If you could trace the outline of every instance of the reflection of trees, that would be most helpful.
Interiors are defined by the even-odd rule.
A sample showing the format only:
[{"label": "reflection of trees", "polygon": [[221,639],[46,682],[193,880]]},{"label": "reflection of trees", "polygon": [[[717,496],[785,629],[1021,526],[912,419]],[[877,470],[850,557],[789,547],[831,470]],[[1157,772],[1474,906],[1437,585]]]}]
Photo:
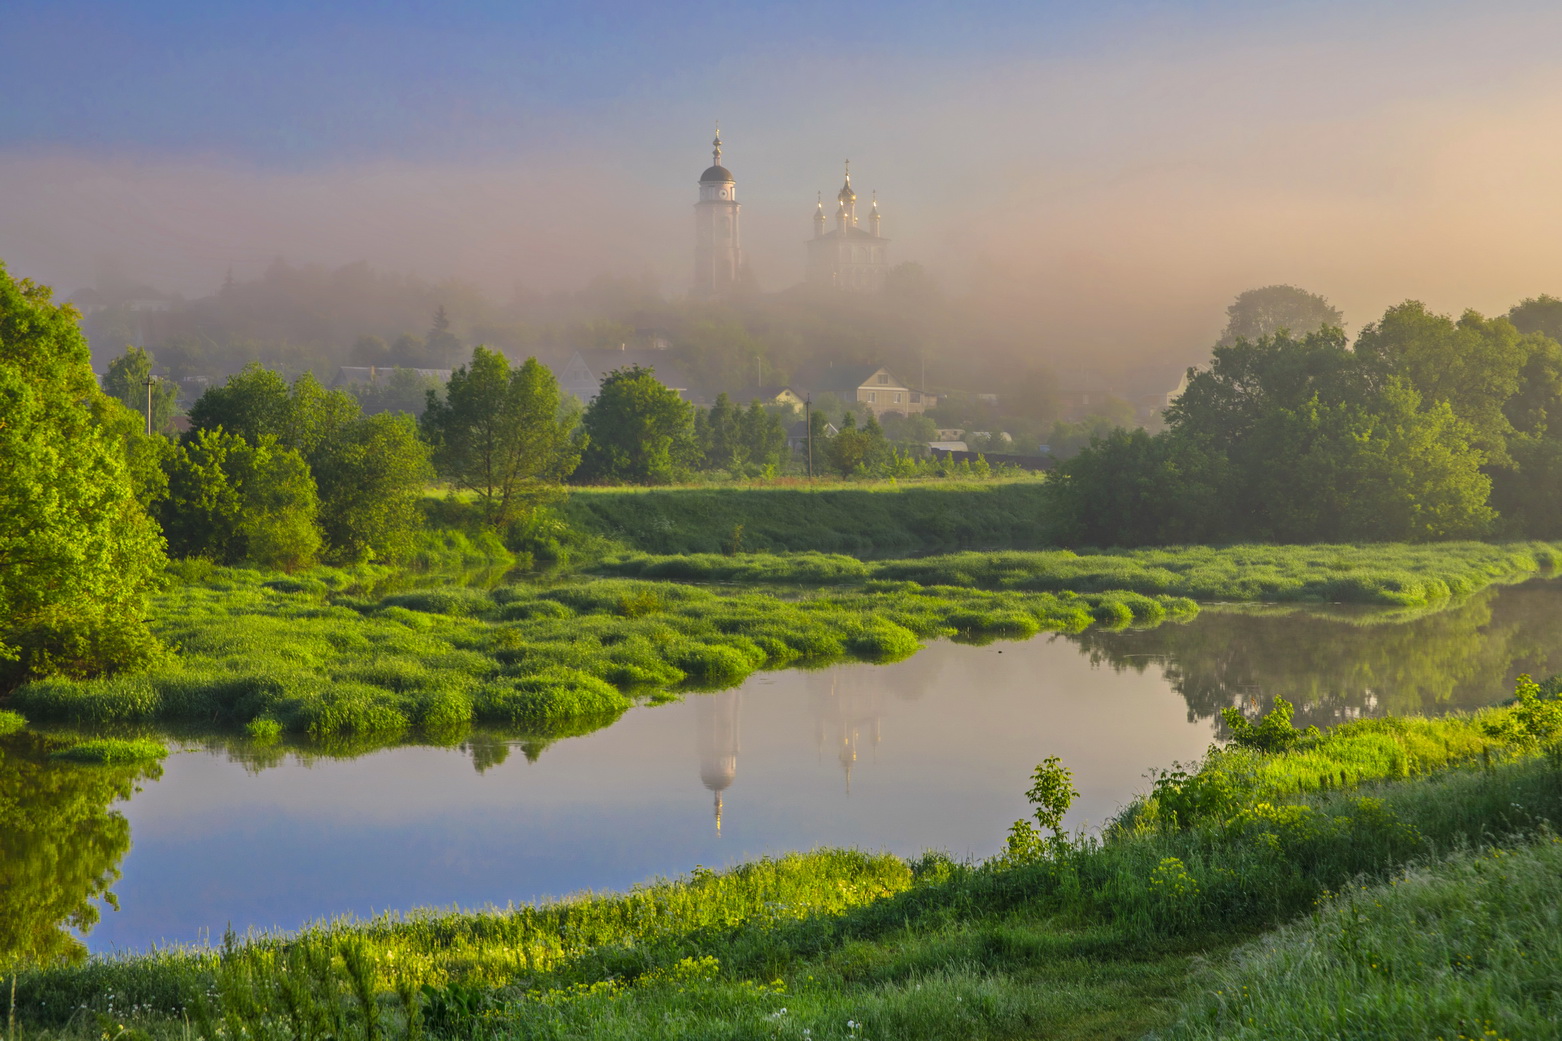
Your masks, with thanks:
[{"label": "reflection of trees", "polygon": [[1097,663],[1139,671],[1155,665],[1187,702],[1190,720],[1212,717],[1225,707],[1236,705],[1249,712],[1268,711],[1277,695],[1294,703],[1297,725],[1327,725],[1361,715],[1400,714],[1474,708],[1500,701],[1511,692],[1513,680],[1522,671],[1543,677],[1562,670],[1562,583],[1539,579],[1516,587],[1491,587],[1441,610],[1408,617],[1349,611],[1207,609],[1189,624],[1121,632],[1090,630],[1069,636]]},{"label": "reflection of trees", "polygon": [[42,963],[85,957],[85,947],[70,931],[85,932],[98,920],[93,898],[109,897],[109,887],[119,876],[119,863],[130,846],[129,823],[110,804],[129,797],[137,779],[160,776],[161,765],[121,767],[83,766],[49,760],[48,752],[59,744],[32,732],[22,732],[0,740],[0,971],[18,961]]}]

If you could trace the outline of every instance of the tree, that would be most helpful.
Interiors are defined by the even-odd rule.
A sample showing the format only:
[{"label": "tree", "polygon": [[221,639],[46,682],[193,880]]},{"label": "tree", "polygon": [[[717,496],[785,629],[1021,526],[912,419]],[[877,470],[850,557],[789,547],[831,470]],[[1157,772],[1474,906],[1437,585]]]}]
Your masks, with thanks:
[{"label": "tree", "polygon": [[442,401],[430,390],[419,427],[432,446],[436,472],[460,488],[474,492],[487,523],[504,528],[556,494],[580,461],[580,450],[572,436],[579,419],[574,410],[563,408],[557,383],[551,372],[533,358],[513,370],[503,355],[480,346],[475,348],[470,363],[454,371]]},{"label": "tree", "polygon": [[668,483],[689,464],[694,449],[692,407],[654,377],[654,370],[637,366],[615,370],[603,379],[599,393],[585,411],[583,424],[587,439],[578,477],[587,480],[651,484]]},{"label": "tree", "polygon": [[1298,338],[1326,327],[1339,327],[1344,316],[1323,297],[1294,286],[1281,284],[1245,291],[1227,308],[1228,322],[1218,342],[1223,347],[1244,339],[1253,341],[1285,331]]},{"label": "tree", "polygon": [[453,365],[460,355],[461,345],[459,340],[450,330],[451,323],[442,304],[436,310],[430,330],[424,340],[424,348],[428,357],[440,365]]},{"label": "tree", "polygon": [[1357,355],[1380,377],[1401,376],[1429,404],[1447,401],[1455,414],[1473,427],[1473,441],[1495,466],[1511,466],[1506,444],[1514,431],[1503,407],[1520,390],[1524,368],[1534,348],[1506,318],[1487,319],[1473,311],[1466,311],[1456,323],[1450,317],[1431,313],[1418,301],[1408,301],[1389,309],[1379,321],[1364,328],[1355,345]]},{"label": "tree", "polygon": [[[103,381],[103,392],[123,403],[126,407],[140,414],[146,423],[149,396],[147,383],[151,380],[153,356],[139,347],[127,346],[125,353],[111,361]],[[151,415],[150,430],[159,433],[165,430],[176,409],[178,390],[166,381],[155,381],[151,387],[150,398]]]},{"label": "tree", "polygon": [[349,561],[401,559],[410,548],[411,536],[419,522],[418,504],[428,481],[434,477],[429,448],[419,437],[415,420],[403,413],[382,413],[356,420],[320,452],[312,468],[319,487],[321,529],[335,559]]},{"label": "tree", "polygon": [[215,430],[219,427],[254,444],[263,434],[278,435],[289,427],[289,387],[283,377],[252,361],[240,373],[230,376],[222,387],[209,387],[191,407],[189,417],[195,430]]},{"label": "tree", "polygon": [[27,280],[14,280],[0,264],[0,689],[30,678],[56,673],[84,676],[144,663],[160,652],[147,624],[148,597],[165,562],[163,541],[135,496],[122,437],[110,427],[120,408],[98,390],[87,345],[73,307],[52,304],[50,289]]},{"label": "tree", "polygon": [[1555,341],[1562,341],[1562,299],[1544,294],[1537,298],[1528,298],[1511,308],[1506,317],[1522,334],[1540,333]]},{"label": "tree", "polygon": [[168,462],[169,494],[157,507],[171,550],[183,556],[199,556],[229,564],[248,562],[261,566],[291,570],[315,562],[322,542],[317,524],[318,495],[307,464],[297,452],[279,444],[273,435],[262,435],[257,445],[219,428],[193,431]]}]

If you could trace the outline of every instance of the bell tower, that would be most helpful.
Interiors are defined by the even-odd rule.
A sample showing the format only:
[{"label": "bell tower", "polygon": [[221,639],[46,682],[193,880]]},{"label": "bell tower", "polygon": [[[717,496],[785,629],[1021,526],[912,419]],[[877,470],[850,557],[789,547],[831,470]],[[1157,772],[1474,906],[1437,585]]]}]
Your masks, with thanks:
[{"label": "bell tower", "polygon": [[743,266],[739,232],[739,211],[732,174],[722,164],[722,145],[718,126],[713,145],[713,163],[701,176],[699,182],[699,200],[695,205],[695,273],[693,290],[696,296],[717,297],[731,295],[739,285]]}]

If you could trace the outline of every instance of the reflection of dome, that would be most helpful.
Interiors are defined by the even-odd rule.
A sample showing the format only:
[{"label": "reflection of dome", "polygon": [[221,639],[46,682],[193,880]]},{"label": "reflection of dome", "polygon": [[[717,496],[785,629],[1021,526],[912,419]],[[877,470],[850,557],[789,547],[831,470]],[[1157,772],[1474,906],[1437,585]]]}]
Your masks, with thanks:
[{"label": "reflection of dome", "polygon": [[724,167],[720,165],[712,165],[700,177],[700,183],[723,182],[735,182],[732,174]]},{"label": "reflection of dome", "polygon": [[723,756],[702,758],[700,774],[703,785],[709,790],[717,792],[723,791],[731,785],[735,779],[736,769],[736,756],[732,754]]}]

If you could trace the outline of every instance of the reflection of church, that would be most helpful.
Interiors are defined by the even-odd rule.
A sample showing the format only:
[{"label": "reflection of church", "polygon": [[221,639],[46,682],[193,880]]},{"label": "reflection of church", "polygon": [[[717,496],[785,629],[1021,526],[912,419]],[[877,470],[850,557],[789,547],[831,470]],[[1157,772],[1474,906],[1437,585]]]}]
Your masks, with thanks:
[{"label": "reflection of church", "polygon": [[719,693],[699,696],[695,706],[698,753],[700,757],[700,776],[705,787],[714,793],[714,809],[716,832],[720,834],[722,821],[723,793],[735,780],[738,754],[741,750],[739,732],[741,695],[736,689]]},{"label": "reflection of church", "polygon": [[831,682],[828,692],[816,692],[814,697],[817,726],[818,753],[821,758],[832,747],[843,770],[846,794],[850,795],[852,774],[862,752],[864,739],[868,741],[868,748],[875,759],[882,734],[883,694],[879,683],[868,683],[865,689],[858,689],[852,681],[841,682],[841,670],[832,668],[829,672]]}]

